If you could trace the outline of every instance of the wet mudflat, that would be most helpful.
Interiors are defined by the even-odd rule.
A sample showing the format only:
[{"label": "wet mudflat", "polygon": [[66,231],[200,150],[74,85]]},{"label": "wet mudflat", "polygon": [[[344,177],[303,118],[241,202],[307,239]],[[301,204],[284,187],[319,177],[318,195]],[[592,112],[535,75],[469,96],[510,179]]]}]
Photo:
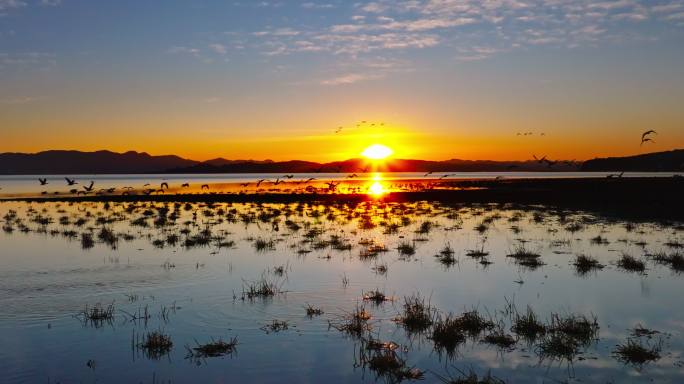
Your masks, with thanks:
[{"label": "wet mudflat", "polygon": [[681,382],[684,378],[684,329],[681,293],[684,286],[684,224],[674,220],[634,221],[587,211],[535,205],[417,202],[284,203],[120,202],[0,202],[1,229],[0,236],[0,332],[3,342],[0,365],[8,382],[301,382],[599,382]]}]

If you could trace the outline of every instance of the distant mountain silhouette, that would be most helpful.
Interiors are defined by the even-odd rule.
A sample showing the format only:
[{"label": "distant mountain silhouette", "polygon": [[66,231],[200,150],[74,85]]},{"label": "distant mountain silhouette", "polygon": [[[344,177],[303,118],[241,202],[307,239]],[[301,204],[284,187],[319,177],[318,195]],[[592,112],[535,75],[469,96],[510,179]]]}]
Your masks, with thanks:
[{"label": "distant mountain silhouette", "polygon": [[603,171],[612,172],[616,171],[639,172],[675,172],[684,171],[684,149],[679,149],[670,151],[645,154],[626,157],[621,157],[599,158],[584,162],[581,168],[582,171]]},{"label": "distant mountain silhouette", "polygon": [[177,156],[152,156],[148,154],[131,151],[123,153],[117,153],[109,151],[83,152],[79,151],[52,150],[33,154],[17,153],[6,153],[0,154],[0,174],[103,174],[126,173],[155,173],[162,172],[171,168],[188,167],[198,163],[197,161],[184,159]]},{"label": "distant mountain silhouette", "polygon": [[363,159],[354,159],[325,163],[296,160],[284,161],[260,160],[230,160],[219,158],[202,162],[186,159],[176,156],[156,156],[132,151],[121,153],[106,151],[87,152],[59,150],[51,150],[32,154],[22,153],[0,153],[0,174],[36,174],[40,175],[55,174],[173,173],[331,173],[335,172],[358,173],[365,171],[396,172],[435,172],[436,176],[449,172],[560,171],[671,171],[675,172],[684,170],[684,150],[678,150],[627,157],[590,160],[576,165],[559,162],[552,167],[536,161],[511,161],[465,160],[455,159],[440,161],[393,159],[381,163],[375,168],[370,167],[370,161]]},{"label": "distant mountain silhouette", "polygon": [[393,159],[380,163],[374,168],[368,160],[362,159],[350,159],[342,161],[323,163],[296,160],[276,162],[272,161],[260,161],[224,162],[217,164],[213,161],[203,162],[189,167],[170,169],[168,173],[334,173],[338,172],[349,173],[360,173],[366,171],[391,172],[471,172],[504,171],[576,171],[579,167],[560,164],[551,168],[536,161],[515,161],[463,160],[455,159],[443,161],[412,160],[402,159]]}]

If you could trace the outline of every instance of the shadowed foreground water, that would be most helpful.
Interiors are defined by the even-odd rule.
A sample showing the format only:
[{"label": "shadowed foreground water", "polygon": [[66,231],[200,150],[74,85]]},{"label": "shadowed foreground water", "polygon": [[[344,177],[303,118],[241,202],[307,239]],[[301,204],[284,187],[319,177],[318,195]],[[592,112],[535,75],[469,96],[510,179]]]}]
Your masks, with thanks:
[{"label": "shadowed foreground water", "polygon": [[[459,376],[459,371],[492,375],[506,382],[678,383],[684,381],[684,308],[680,305],[684,279],[678,257],[684,245],[684,225],[679,222],[631,222],[586,212],[513,205],[363,202],[345,205],[122,202],[43,203],[5,202],[1,203],[0,266],[0,370],[6,383],[130,382],[385,382],[412,381],[396,372],[409,372],[429,383]],[[597,321],[597,331],[564,356],[547,352],[549,336],[528,340],[514,330],[515,313],[524,314],[528,307],[549,327],[554,314],[561,318],[584,316]],[[430,305],[433,322],[474,310],[493,325],[465,338],[449,349],[435,341],[434,324],[417,332],[403,325],[404,297],[418,294]],[[191,358],[186,347],[237,336],[236,350],[221,357]],[[658,358],[639,364],[626,362],[616,354],[616,346],[630,341],[657,351]],[[372,339],[399,345],[385,352],[403,366],[389,371],[380,369],[368,344]],[[153,356],[140,345],[141,337],[155,330],[171,337],[172,348]],[[371,315],[361,335],[343,331],[356,308],[361,306]],[[78,313],[99,303],[114,308],[112,319],[90,321]],[[245,290],[260,280],[274,288],[273,296],[251,296]],[[579,254],[594,257],[603,268],[579,269],[573,264]],[[505,347],[484,342],[497,332],[511,336],[513,344]],[[388,296],[386,301],[363,300],[376,289]],[[643,262],[644,271],[624,261],[625,254]],[[522,251],[539,255],[530,259],[507,257]],[[307,305],[322,309],[322,315],[306,316]],[[633,334],[636,326],[657,332]],[[275,319],[287,329],[269,329]]]}]

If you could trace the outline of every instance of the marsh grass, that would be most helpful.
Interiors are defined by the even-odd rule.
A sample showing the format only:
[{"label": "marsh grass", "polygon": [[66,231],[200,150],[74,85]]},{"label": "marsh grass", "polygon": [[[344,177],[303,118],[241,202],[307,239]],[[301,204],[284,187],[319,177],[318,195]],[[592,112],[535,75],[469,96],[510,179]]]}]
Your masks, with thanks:
[{"label": "marsh grass", "polygon": [[416,251],[416,247],[414,243],[406,241],[402,241],[398,244],[397,248],[399,255],[403,257],[409,257],[415,255]]},{"label": "marsh grass", "polygon": [[363,299],[364,301],[368,301],[376,305],[379,305],[387,301],[392,301],[393,299],[392,298],[387,296],[382,292],[379,289],[375,289],[368,292],[363,293]]},{"label": "marsh grass", "polygon": [[268,334],[271,333],[276,333],[284,331],[289,329],[289,323],[286,321],[282,321],[273,319],[271,323],[267,324],[260,328],[262,330]]},{"label": "marsh grass", "polygon": [[512,250],[506,256],[514,259],[516,264],[522,266],[532,269],[535,269],[546,264],[541,261],[541,255],[537,253],[533,252],[529,250],[522,244],[517,246]]},{"label": "marsh grass", "polygon": [[185,359],[204,359],[214,357],[221,357],[231,355],[235,352],[238,344],[237,336],[226,341],[221,338],[217,340],[212,339],[209,343],[201,344],[196,341],[196,346],[192,347],[186,346],[187,354]]},{"label": "marsh grass", "polygon": [[447,356],[452,357],[456,355],[459,346],[466,341],[466,333],[461,328],[458,320],[452,314],[448,314],[443,319],[441,315],[436,318],[432,331],[431,338],[434,345],[434,349],[440,353],[445,352]]},{"label": "marsh grass", "polygon": [[259,298],[269,298],[281,293],[279,285],[275,281],[271,281],[266,278],[266,276],[262,276],[259,280],[251,282],[243,282],[242,294],[241,298],[244,302],[245,299],[253,300]]},{"label": "marsh grass", "polygon": [[616,347],[613,351],[613,356],[620,362],[634,366],[639,369],[644,365],[659,360],[661,357],[662,345],[662,340],[660,340],[653,345],[641,341],[634,338],[629,338],[625,343],[619,344]]},{"label": "marsh grass", "polygon": [[347,314],[336,320],[328,320],[329,328],[333,328],[354,338],[361,338],[367,332],[371,330],[371,326],[368,321],[372,318],[371,314],[367,311],[363,305],[357,305],[352,313]]},{"label": "marsh grass", "polygon": [[408,366],[406,360],[401,357],[395,350],[389,349],[373,349],[361,348],[360,353],[360,365],[367,368],[376,374],[376,379],[383,378],[390,383],[399,383],[408,380],[422,380],[425,374],[417,368]]},{"label": "marsh grass", "polygon": [[573,262],[576,272],[580,275],[585,275],[591,272],[603,269],[604,265],[600,264],[597,259],[591,256],[583,254],[578,254],[575,258]]},{"label": "marsh grass", "polygon": [[305,305],[306,316],[310,318],[311,318],[315,316],[319,316],[324,314],[323,310],[310,304]]},{"label": "marsh grass", "polygon": [[[173,343],[169,335],[164,334],[161,330],[148,332],[143,335],[142,340],[136,343],[137,348],[143,351],[146,357],[157,360],[170,352],[173,346]],[[136,337],[134,333],[134,338]]]},{"label": "marsh grass", "polygon": [[502,327],[500,327],[485,335],[481,342],[488,344],[493,345],[503,350],[507,350],[509,351],[513,349],[516,343],[515,337],[505,333]]},{"label": "marsh grass", "polygon": [[104,306],[100,303],[96,303],[93,307],[86,305],[85,308],[76,315],[84,324],[91,325],[97,328],[107,324],[112,324],[115,316],[115,308],[113,303]]},{"label": "marsh grass", "polygon": [[429,301],[417,294],[408,297],[404,297],[403,312],[396,320],[410,333],[421,333],[426,331],[434,322],[436,310],[431,305]]},{"label": "marsh grass", "polygon": [[655,254],[651,255],[652,259],[658,264],[667,266],[675,272],[680,273],[684,272],[684,256],[680,252],[670,253],[660,252]]},{"label": "marsh grass", "polygon": [[532,343],[545,334],[547,330],[547,326],[540,320],[535,312],[528,306],[525,313],[521,314],[515,311],[513,317],[511,330],[516,334],[530,343]]},{"label": "marsh grass", "polygon": [[455,252],[451,246],[448,242],[437,255],[435,255],[439,262],[446,267],[449,267],[455,264],[458,261],[455,257]]},{"label": "marsh grass", "polygon": [[622,253],[621,258],[617,262],[618,267],[624,270],[632,272],[643,273],[646,269],[645,263],[643,261],[636,258],[626,253]]}]

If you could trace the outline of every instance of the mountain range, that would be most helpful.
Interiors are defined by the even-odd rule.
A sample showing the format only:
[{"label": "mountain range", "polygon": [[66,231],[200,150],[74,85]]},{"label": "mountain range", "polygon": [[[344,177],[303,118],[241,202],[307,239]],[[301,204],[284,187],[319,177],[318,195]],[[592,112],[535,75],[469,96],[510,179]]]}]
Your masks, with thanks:
[{"label": "mountain range", "polygon": [[7,175],[34,174],[38,175],[53,174],[134,174],[157,173],[272,173],[361,172],[370,170],[384,172],[451,172],[556,171],[560,172],[577,171],[667,171],[674,172],[684,170],[684,149],[625,157],[599,158],[586,161],[582,163],[558,162],[552,166],[535,160],[523,161],[462,160],[458,159],[439,161],[401,159],[391,159],[378,164],[373,168],[369,167],[369,161],[364,159],[354,159],[325,163],[297,160],[283,161],[261,160],[230,160],[219,158],[202,162],[183,158],[174,155],[154,156],[144,152],[129,151],[124,153],[105,151],[86,152],[67,150],[52,150],[35,153],[0,153],[0,174]]}]

